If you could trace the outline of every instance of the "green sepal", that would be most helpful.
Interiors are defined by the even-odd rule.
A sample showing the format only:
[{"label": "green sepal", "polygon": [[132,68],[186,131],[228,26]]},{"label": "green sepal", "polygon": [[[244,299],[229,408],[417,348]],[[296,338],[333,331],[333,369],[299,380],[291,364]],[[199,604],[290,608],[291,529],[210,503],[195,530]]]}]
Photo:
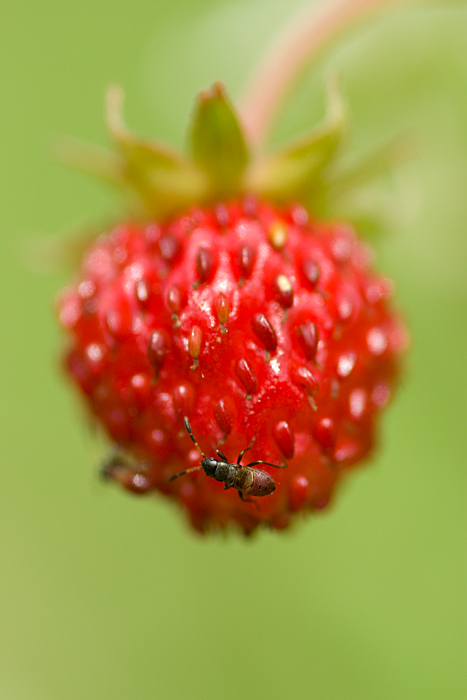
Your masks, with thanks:
[{"label": "green sepal", "polygon": [[94,176],[112,185],[122,187],[126,185],[124,175],[125,165],[123,159],[118,155],[82,141],[68,136],[60,136],[53,139],[52,148],[56,159],[61,163],[72,168]]},{"label": "green sepal", "polygon": [[122,115],[123,91],[117,87],[110,88],[107,94],[107,123],[116,153],[109,152],[68,138],[56,142],[56,154],[62,162],[99,177],[122,190],[126,196],[126,211],[133,218],[146,220],[150,218],[162,219],[175,215],[194,204],[203,205],[218,200],[240,197],[247,192],[281,203],[301,200],[315,215],[327,218],[342,215],[364,222],[372,228],[374,217],[362,195],[357,195],[360,185],[389,169],[401,160],[406,159],[411,150],[406,140],[396,140],[354,165],[341,156],[339,151],[346,132],[346,113],[338,88],[336,77],[332,75],[327,84],[327,114],[323,123],[303,137],[274,153],[256,156],[250,161],[243,130],[222,85],[218,83],[198,96],[191,132],[193,158],[155,141],[136,136],[126,127]]},{"label": "green sepal", "polygon": [[257,161],[252,166],[246,177],[246,187],[261,195],[283,202],[301,198],[306,200],[309,194],[318,183],[322,172],[333,159],[344,138],[346,131],[346,111],[338,88],[336,76],[332,75],[327,80],[327,114],[323,123],[282,149]]},{"label": "green sepal", "polygon": [[237,194],[241,188],[241,180],[248,161],[248,151],[242,128],[231,104],[226,95],[224,87],[219,83],[215,83],[210,90],[199,93],[192,125],[191,138],[192,149],[195,162],[208,174],[213,196],[231,196]]},{"label": "green sepal", "polygon": [[325,185],[330,197],[336,197],[350,191],[355,191],[370,182],[393,171],[402,164],[413,158],[419,149],[413,134],[403,133],[397,135],[390,140],[380,145],[361,157],[352,161],[348,158],[342,160],[327,174]]},{"label": "green sepal", "polygon": [[378,189],[377,180],[394,172],[395,168],[413,157],[417,151],[417,144],[411,134],[399,134],[391,140],[372,150],[363,156],[340,159],[329,168],[308,198],[307,204],[316,216],[324,218],[341,218],[351,223],[367,236],[373,236],[395,224],[394,207],[391,197],[387,197],[387,186],[383,191],[387,198]]},{"label": "green sepal", "polygon": [[155,141],[138,137],[128,130],[123,120],[121,111],[123,99],[123,94],[120,88],[113,86],[108,91],[106,108],[108,129],[124,163],[123,177],[126,185],[138,195],[140,200],[140,207],[148,213],[160,217],[164,217],[176,212],[195,201],[200,201],[207,197],[208,181],[203,171],[187,157],[177,151]]}]

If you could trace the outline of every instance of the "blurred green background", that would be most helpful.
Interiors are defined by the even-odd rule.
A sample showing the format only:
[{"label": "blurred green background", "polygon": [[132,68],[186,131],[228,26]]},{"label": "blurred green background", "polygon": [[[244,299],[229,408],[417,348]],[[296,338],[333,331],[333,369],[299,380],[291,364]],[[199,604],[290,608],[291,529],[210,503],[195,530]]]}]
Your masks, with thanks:
[{"label": "blurred green background", "polygon": [[215,537],[202,539],[190,532],[175,509],[159,499],[135,499],[97,481],[96,470],[102,451],[59,369],[61,340],[53,314],[53,299],[69,273],[40,274],[34,243],[46,234],[58,234],[69,225],[98,220],[116,205],[106,189],[54,164],[47,151],[51,135],[65,133],[105,145],[102,111],[103,93],[110,81],[122,82],[127,92],[127,120],[136,130],[181,143],[195,91],[216,79],[224,79],[234,97],[240,94],[248,69],[300,2],[275,0],[216,1],[104,0],[21,0],[4,6],[0,29],[1,75],[1,292],[2,470],[0,497],[0,700],[74,700],[282,698],[333,700],[466,699],[466,619],[467,175],[467,13],[465,4],[398,8],[383,13],[326,53],[313,76],[306,76],[283,115],[276,137],[295,133],[322,114],[322,71],[329,63],[342,69],[342,87],[351,109],[353,126],[351,148],[358,152],[402,130],[414,129],[421,145],[419,155],[401,168],[389,186],[396,191],[392,230],[376,243],[379,267],[392,276],[413,337],[404,384],[384,417],[380,450],[369,466],[351,477],[329,512],[310,519],[288,534],[263,533],[252,541]]}]

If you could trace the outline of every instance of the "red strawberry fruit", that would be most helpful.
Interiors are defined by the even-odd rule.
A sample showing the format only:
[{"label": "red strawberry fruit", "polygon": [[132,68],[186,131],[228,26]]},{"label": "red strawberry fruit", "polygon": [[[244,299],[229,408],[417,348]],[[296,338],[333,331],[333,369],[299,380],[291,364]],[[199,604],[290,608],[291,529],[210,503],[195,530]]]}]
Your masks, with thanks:
[{"label": "red strawberry fruit", "polygon": [[[322,126],[278,153],[257,159],[250,157],[242,130],[222,87],[217,85],[198,99],[192,130],[192,159],[127,132],[119,113],[119,92],[112,90],[109,97],[109,127],[117,149],[117,156],[95,156],[95,169],[105,174],[130,195],[129,217],[98,238],[85,253],[77,281],[60,295],[58,316],[69,337],[65,366],[91,412],[115,446],[103,473],[129,492],[147,494],[156,491],[180,503],[197,531],[228,528],[234,523],[247,535],[263,523],[279,530],[287,527],[295,514],[326,508],[341,477],[370,454],[379,414],[392,395],[405,342],[404,328],[390,306],[392,283],[373,272],[368,244],[358,240],[350,224],[334,219],[319,220],[316,213],[327,199],[343,127],[343,111],[333,90],[328,119]],[[175,474],[199,466],[202,458],[186,429],[186,418],[203,454],[221,461],[215,447],[235,463],[240,452],[251,446],[242,463],[263,461],[280,467],[256,465],[274,479],[275,491],[259,499],[227,487],[199,469],[170,481]]]}]

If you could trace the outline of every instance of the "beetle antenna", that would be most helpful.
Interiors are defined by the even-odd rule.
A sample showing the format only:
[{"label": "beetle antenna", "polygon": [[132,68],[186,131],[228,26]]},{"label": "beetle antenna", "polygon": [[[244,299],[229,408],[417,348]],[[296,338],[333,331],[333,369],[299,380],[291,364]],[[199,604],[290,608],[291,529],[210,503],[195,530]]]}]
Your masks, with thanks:
[{"label": "beetle antenna", "polygon": [[195,438],[192,432],[190,424],[188,419],[185,415],[184,419],[184,423],[187,431],[191,439],[199,452],[204,459],[207,459],[206,455],[202,452],[200,447]]},{"label": "beetle antenna", "polygon": [[204,468],[200,466],[198,467],[194,467],[187,470],[185,470],[174,475],[170,477],[167,481],[170,482],[178,478],[179,477],[192,472],[203,469]]}]

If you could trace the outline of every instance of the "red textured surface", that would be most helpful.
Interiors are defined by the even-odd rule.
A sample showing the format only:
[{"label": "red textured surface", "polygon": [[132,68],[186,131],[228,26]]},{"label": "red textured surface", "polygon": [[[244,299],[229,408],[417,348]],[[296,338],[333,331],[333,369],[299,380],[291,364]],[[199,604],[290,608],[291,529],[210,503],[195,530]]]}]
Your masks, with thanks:
[{"label": "red textured surface", "polygon": [[[314,223],[300,206],[279,209],[250,200],[205,210],[195,209],[165,225],[120,225],[97,241],[86,254],[77,283],[61,292],[58,314],[68,336],[66,367],[92,412],[109,436],[134,462],[111,472],[115,481],[136,494],[157,491],[180,502],[198,531],[237,523],[246,534],[263,522],[280,530],[288,526],[292,514],[326,507],[341,476],[365,457],[373,446],[375,426],[381,409],[390,399],[406,337],[402,323],[389,307],[392,284],[371,270],[371,253],[346,224]],[[200,463],[199,455],[184,428],[183,417],[188,416],[194,434],[206,455],[214,456],[213,444],[219,445],[232,462],[256,435],[255,444],[242,461],[262,460],[287,465],[286,469],[265,468],[277,482],[274,494],[243,504],[236,493],[198,471],[167,484],[172,474]],[[285,244],[275,233],[285,228]]]}]

